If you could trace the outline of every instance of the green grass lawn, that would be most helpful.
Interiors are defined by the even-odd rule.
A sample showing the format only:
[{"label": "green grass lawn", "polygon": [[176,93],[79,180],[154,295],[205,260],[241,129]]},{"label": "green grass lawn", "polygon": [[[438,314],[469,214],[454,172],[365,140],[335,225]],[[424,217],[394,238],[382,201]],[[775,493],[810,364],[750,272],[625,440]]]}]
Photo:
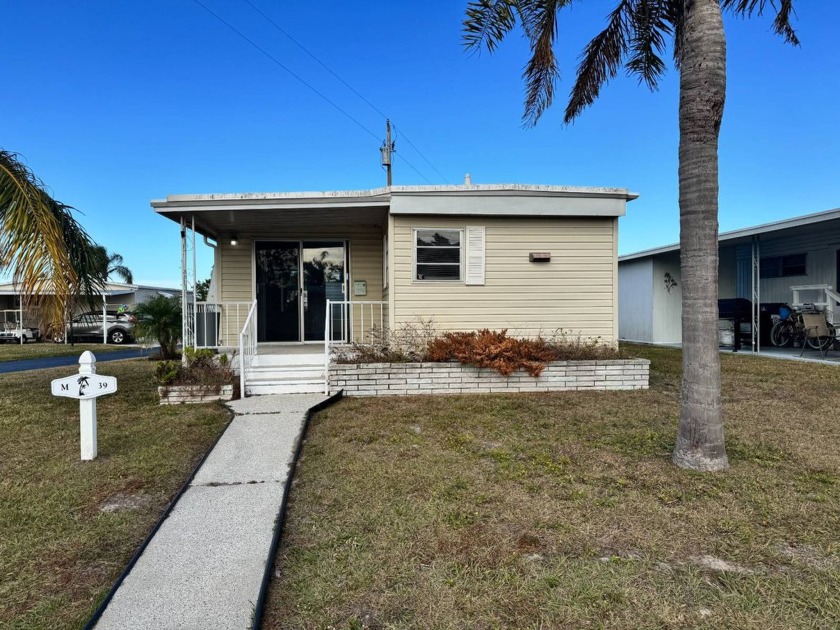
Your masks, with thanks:
[{"label": "green grass lawn", "polygon": [[220,405],[159,406],[152,374],[155,365],[147,361],[127,361],[101,365],[100,373],[117,376],[119,392],[98,399],[98,458],[91,462],[80,462],[78,401],[50,396],[50,380],[74,373],[73,367],[0,375],[0,627],[18,629],[80,628],[95,609],[172,497],[227,423],[229,413]]},{"label": "green grass lawn", "polygon": [[90,350],[97,356],[102,353],[124,350],[125,346],[109,344],[60,344],[49,342],[22,344],[0,343],[0,362],[49,357],[79,355],[86,350]]},{"label": "green grass lawn", "polygon": [[840,627],[840,377],[839,367],[732,355],[722,355],[727,442],[732,467],[727,473],[701,474],[675,469],[670,460],[678,416],[680,350],[631,346],[630,351],[653,361],[650,391],[355,399],[346,399],[315,417],[303,454],[276,563],[280,577],[271,584],[264,628],[604,628],[623,629],[698,628],[823,629]]}]

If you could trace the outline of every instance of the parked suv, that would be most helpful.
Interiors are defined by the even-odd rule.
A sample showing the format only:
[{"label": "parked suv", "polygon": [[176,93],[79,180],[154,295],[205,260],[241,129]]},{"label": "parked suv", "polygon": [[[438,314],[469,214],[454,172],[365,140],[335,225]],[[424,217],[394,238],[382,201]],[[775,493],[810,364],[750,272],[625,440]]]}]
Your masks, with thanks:
[{"label": "parked suv", "polygon": [[[103,312],[90,311],[74,317],[67,333],[73,341],[81,339],[99,341],[103,340]],[[130,312],[107,311],[106,318],[107,342],[115,344],[122,344],[133,340],[133,330],[135,318]]]}]

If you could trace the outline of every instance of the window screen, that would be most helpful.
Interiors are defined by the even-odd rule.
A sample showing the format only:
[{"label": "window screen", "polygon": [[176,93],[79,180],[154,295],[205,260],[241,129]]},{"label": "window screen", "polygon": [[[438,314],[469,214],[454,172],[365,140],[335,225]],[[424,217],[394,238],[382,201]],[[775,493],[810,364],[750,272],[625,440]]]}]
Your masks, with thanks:
[{"label": "window screen", "polygon": [[461,251],[462,231],[455,229],[416,229],[415,234],[415,280],[451,280],[456,281],[461,279]]},{"label": "window screen", "polygon": [[807,275],[807,253],[762,258],[760,262],[760,278],[775,278],[793,276],[802,276]]}]

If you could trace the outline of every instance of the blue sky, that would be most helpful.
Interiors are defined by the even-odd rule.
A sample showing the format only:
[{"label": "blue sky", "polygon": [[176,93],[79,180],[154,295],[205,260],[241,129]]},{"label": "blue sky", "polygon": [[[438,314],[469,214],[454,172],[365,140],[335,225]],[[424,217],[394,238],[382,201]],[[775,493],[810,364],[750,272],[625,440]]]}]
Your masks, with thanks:
[{"label": "blue sky", "polygon": [[[180,252],[176,225],[153,214],[149,200],[182,193],[363,189],[385,185],[377,151],[384,133],[384,119],[241,0],[200,0],[332,101],[374,135],[328,104],[191,0],[87,0],[78,3],[65,0],[0,0],[5,26],[0,45],[0,147],[21,153],[58,199],[79,209],[80,220],[96,241],[123,255],[140,283],[178,285]],[[475,182],[627,187],[641,194],[621,221],[620,253],[678,241],[677,128],[678,76],[672,70],[653,94],[622,74],[603,91],[600,100],[571,127],[562,126],[562,100],[532,130],[521,127],[523,91],[520,75],[529,50],[521,36],[510,38],[496,54],[466,55],[459,39],[465,1],[434,0],[421,4],[389,1],[302,3],[250,0],[395,122],[398,155],[393,183],[403,185],[428,183],[404,161],[409,160],[431,183],[445,183],[405,139],[413,143],[450,183],[461,183],[467,171]],[[770,19],[726,19],[728,46],[728,95],[720,148],[720,225],[725,230],[838,207],[840,52],[834,32],[840,21],[840,2],[799,2],[796,24],[803,46],[793,49],[770,32]],[[578,2],[562,18],[558,48],[563,76],[557,94],[566,98],[581,48],[601,27],[612,2]],[[210,257],[204,252],[199,265],[199,275],[209,275]]]}]

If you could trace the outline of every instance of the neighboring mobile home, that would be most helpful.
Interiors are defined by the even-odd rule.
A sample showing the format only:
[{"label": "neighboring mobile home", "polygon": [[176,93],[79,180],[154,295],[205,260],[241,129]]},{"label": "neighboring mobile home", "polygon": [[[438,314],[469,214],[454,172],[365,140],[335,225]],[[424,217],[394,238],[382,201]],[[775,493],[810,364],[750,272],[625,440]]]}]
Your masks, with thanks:
[{"label": "neighboring mobile home", "polygon": [[[719,236],[719,299],[730,301],[737,298],[748,301],[749,320],[742,331],[751,335],[756,350],[767,344],[772,315],[781,303],[814,302],[825,308],[829,321],[838,322],[837,300],[831,297],[840,283],[840,209],[827,211],[723,233]],[[680,247],[676,244],[619,257],[619,337],[624,340],[664,344],[681,344],[682,280],[680,270]]]},{"label": "neighboring mobile home", "polygon": [[[101,310],[110,311],[122,308],[132,310],[134,306],[154,296],[161,295],[169,297],[181,296],[180,289],[155,286],[114,282],[108,281],[94,300],[95,308],[85,301],[81,301],[75,305],[74,314],[78,314],[92,310]],[[19,322],[22,317],[25,326],[40,328],[43,335],[47,333],[35,312],[28,312],[25,308],[21,310],[22,301],[19,287],[13,283],[2,283],[0,287],[0,326],[5,322]]]}]

